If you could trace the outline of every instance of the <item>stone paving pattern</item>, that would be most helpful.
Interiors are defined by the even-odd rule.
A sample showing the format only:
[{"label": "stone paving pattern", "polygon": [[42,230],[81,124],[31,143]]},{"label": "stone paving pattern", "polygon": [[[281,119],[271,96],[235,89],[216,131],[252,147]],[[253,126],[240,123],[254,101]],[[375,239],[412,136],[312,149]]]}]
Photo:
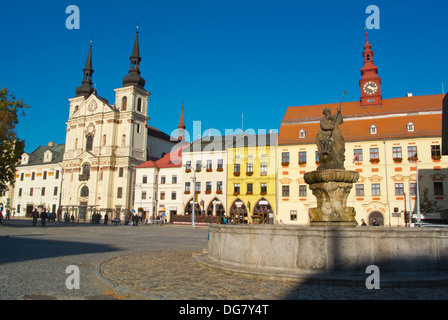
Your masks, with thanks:
[{"label": "stone paving pattern", "polygon": [[[448,290],[447,286],[395,287],[382,287],[378,290],[367,290],[363,282],[358,285],[336,285],[325,282],[293,281],[275,281],[228,273],[206,267],[197,261],[196,256],[203,253],[207,246],[208,227],[198,227],[194,229],[190,226],[155,226],[141,225],[137,227],[129,226],[79,225],[50,222],[45,226],[32,227],[31,220],[16,220],[6,221],[0,228],[0,300],[99,300],[122,299],[191,300],[264,300],[354,299],[361,300],[380,299],[419,299],[423,300],[448,299]],[[68,265],[78,265],[81,275],[81,288],[77,290],[68,290],[65,286],[67,275],[65,271]]]}]

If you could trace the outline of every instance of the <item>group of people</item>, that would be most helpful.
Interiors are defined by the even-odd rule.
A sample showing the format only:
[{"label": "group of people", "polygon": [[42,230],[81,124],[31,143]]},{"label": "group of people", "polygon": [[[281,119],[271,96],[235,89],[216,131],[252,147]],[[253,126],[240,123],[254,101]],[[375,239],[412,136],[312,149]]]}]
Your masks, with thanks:
[{"label": "group of people", "polygon": [[33,226],[36,226],[39,218],[41,219],[41,225],[44,226],[45,226],[46,222],[50,220],[51,220],[51,214],[49,210],[47,213],[46,209],[44,209],[39,213],[37,209],[38,208],[35,208],[32,213],[33,222]]},{"label": "group of people", "polygon": [[11,214],[9,209],[7,209],[6,212],[5,217],[3,216],[3,212],[4,211],[0,210],[0,224],[3,224],[3,220],[6,219],[6,220],[10,220],[10,216]]}]

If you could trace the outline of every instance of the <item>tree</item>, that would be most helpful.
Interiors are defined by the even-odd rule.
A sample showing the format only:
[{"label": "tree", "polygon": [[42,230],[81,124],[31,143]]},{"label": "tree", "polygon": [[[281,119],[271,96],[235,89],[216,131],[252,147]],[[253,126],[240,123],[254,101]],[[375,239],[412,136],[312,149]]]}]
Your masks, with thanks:
[{"label": "tree", "polygon": [[437,201],[431,201],[429,198],[429,190],[426,188],[424,188],[423,193],[422,199],[420,201],[420,211],[424,213],[428,213],[439,212],[440,210],[440,206],[438,206]]},{"label": "tree", "polygon": [[25,144],[24,140],[19,139],[16,131],[16,127],[18,123],[18,112],[21,111],[23,116],[25,115],[24,109],[30,107],[23,103],[22,99],[16,100],[15,96],[9,93],[8,88],[2,88],[0,91],[0,193],[8,189],[10,184],[14,184],[16,167],[21,156],[24,151]]}]

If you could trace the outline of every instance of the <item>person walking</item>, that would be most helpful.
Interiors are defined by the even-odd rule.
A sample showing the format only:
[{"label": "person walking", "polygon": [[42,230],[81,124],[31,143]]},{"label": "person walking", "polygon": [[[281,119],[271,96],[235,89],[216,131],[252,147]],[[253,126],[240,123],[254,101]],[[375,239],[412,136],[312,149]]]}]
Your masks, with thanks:
[{"label": "person walking", "polygon": [[36,208],[35,208],[33,212],[32,213],[33,222],[33,226],[36,226],[37,224],[37,219],[38,221],[39,214]]},{"label": "person walking", "polygon": [[41,218],[41,222],[42,226],[45,226],[47,217],[47,214],[44,208],[43,211],[42,211],[40,216]]}]

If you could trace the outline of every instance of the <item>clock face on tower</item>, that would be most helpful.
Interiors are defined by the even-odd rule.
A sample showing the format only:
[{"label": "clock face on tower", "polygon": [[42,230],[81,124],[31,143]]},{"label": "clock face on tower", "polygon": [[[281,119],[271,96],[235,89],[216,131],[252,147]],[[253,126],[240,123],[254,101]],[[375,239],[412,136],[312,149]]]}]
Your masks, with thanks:
[{"label": "clock face on tower", "polygon": [[369,95],[375,94],[378,90],[378,84],[376,82],[372,81],[369,81],[364,84],[363,89],[364,93],[368,94]]}]

